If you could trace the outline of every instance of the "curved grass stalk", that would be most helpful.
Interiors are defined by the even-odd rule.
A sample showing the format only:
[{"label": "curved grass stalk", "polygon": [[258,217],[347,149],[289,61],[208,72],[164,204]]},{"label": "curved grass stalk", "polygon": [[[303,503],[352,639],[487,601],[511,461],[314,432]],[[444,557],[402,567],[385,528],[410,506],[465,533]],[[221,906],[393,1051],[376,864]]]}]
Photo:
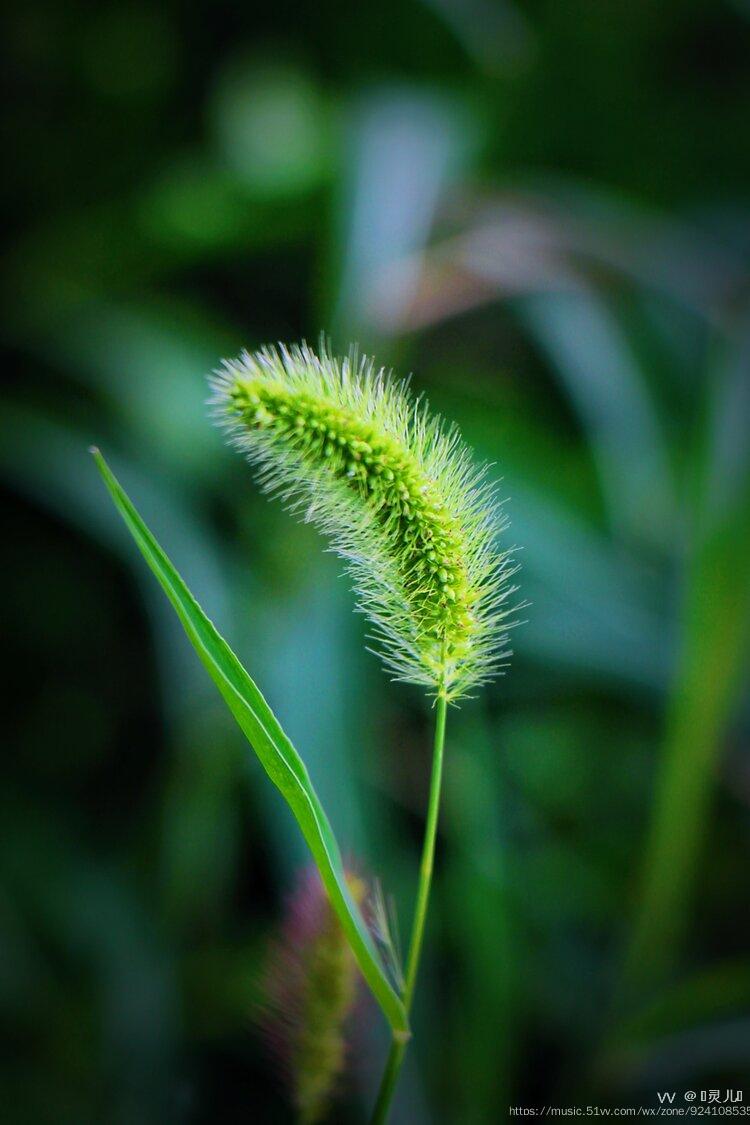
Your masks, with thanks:
[{"label": "curved grass stalk", "polygon": [[347,563],[360,608],[372,623],[378,652],[395,678],[425,686],[435,697],[436,721],[431,780],[416,905],[403,988],[387,971],[349,890],[337,844],[304,765],[246,671],[200,609],[101,458],[96,459],[108,489],[146,559],[170,599],[192,643],[268,773],[289,804],[307,840],[331,902],[363,974],[391,1026],[393,1041],[373,1119],[376,1124],[386,1122],[410,1034],[409,1016],[417,980],[431,888],[441,788],[447,706],[497,674],[505,654],[506,599],[511,595],[509,553],[497,551],[496,538],[505,524],[484,467],[476,468],[456,429],[447,427],[390,375],[353,351],[342,361],[304,345],[266,349],[225,363],[212,379],[215,413],[257,469],[262,487],[285,498],[294,512],[318,526]]},{"label": "curved grass stalk", "polygon": [[[508,554],[496,551],[496,536],[504,524],[484,468],[476,469],[458,433],[430,415],[422,402],[409,399],[407,387],[354,351],[340,361],[323,348],[319,354],[304,345],[266,349],[225,362],[212,381],[216,413],[234,441],[258,469],[262,487],[285,498],[296,513],[318,525],[347,564],[361,609],[373,623],[380,656],[395,678],[422,685],[436,695],[436,721],[432,773],[418,889],[402,1001],[407,1021],[416,985],[431,887],[440,797],[447,706],[497,673],[506,637],[499,632],[507,617],[505,601],[510,593]],[[396,1026],[373,1120],[377,1124],[386,1121],[411,1032]]]}]

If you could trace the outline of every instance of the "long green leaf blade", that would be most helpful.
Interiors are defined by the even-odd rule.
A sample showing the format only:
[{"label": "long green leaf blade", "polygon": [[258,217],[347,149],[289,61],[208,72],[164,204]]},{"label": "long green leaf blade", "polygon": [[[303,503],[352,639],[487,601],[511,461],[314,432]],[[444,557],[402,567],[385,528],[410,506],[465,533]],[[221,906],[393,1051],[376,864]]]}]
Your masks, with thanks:
[{"label": "long green leaf blade", "polygon": [[393,1029],[398,1032],[408,1032],[408,1020],[401,1000],[390,983],[368,930],[347,886],[340,851],[327,818],[313,787],[304,764],[257,687],[233,652],[206,616],[160,546],[146,526],[98,450],[94,449],[93,454],[109,493],[140,550],[174,608],[189,639],[268,775],[289,805],[309,846],[332,904],[343,927],[364,977]]}]

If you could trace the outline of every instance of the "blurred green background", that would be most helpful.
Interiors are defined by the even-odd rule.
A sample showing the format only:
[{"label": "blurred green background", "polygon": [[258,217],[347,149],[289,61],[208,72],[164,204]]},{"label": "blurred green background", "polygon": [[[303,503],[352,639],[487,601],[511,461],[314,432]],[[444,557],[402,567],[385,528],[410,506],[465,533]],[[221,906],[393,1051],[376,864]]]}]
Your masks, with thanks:
[{"label": "blurred green background", "polygon": [[[12,241],[3,266],[4,387],[0,431],[7,706],[0,861],[1,1118],[16,1125],[284,1122],[290,1114],[253,1019],[259,970],[306,852],[290,817],[247,749],[108,501],[86,450],[96,440],[207,611],[234,645],[303,753],[345,851],[395,895],[406,931],[416,878],[432,716],[417,692],[388,682],[367,652],[340,567],[315,536],[258,495],[248,470],[207,421],[205,372],[242,347],[329,333],[337,350],[356,340],[424,389],[502,480],[527,608],[508,675],[452,716],[435,891],[411,1051],[393,1122],[496,1123],[515,1105],[655,1105],[658,1089],[743,1088],[750,1103],[750,771],[746,669],[750,563],[748,421],[750,417],[750,8],[745,1],[389,0],[363,5],[82,4],[30,0],[7,13],[3,144]],[[366,1004],[335,1121],[364,1122],[387,1044],[380,1015]]]}]

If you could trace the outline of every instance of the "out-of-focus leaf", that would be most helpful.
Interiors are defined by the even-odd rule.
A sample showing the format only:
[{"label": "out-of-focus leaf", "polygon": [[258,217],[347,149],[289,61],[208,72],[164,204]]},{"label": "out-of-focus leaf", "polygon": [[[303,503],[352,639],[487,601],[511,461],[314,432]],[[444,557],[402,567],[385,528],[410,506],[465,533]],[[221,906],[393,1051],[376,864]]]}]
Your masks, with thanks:
[{"label": "out-of-focus leaf", "polygon": [[207,424],[205,375],[215,364],[216,356],[238,350],[239,339],[215,324],[191,303],[152,299],[146,304],[135,302],[92,302],[39,340],[32,339],[27,346],[36,354],[53,351],[74,380],[96,389],[117,411],[120,432],[128,434],[133,447],[145,452],[151,450],[177,476],[190,481],[194,489],[197,478],[210,476],[222,465],[214,430]]},{"label": "out-of-focus leaf", "polygon": [[406,1032],[408,1025],[403,1004],[391,985],[367,928],[347,886],[341,855],[330,825],[314,790],[305,766],[256,686],[229,647],[206,617],[141,519],[99,452],[95,456],[98,468],[114,502],[146,560],[169,599],[197,653],[266,771],[291,808],[310,848],[330,898],[368,984],[394,1030]]},{"label": "out-of-focus leaf", "polygon": [[587,432],[598,466],[611,524],[620,534],[628,527],[637,534],[669,544],[675,532],[669,520],[674,510],[674,490],[663,436],[646,383],[623,331],[600,299],[586,291],[524,299],[521,308],[522,321],[546,352]]},{"label": "out-of-focus leaf", "polygon": [[626,967],[626,990],[637,995],[664,977],[678,953],[690,907],[690,899],[713,799],[716,762],[722,748],[722,737],[736,705],[746,663],[750,638],[750,452],[741,418],[746,417],[749,391],[745,362],[750,337],[747,324],[709,385],[708,437],[697,457],[700,479],[683,595],[683,635],[668,711],[663,758],[657,784],[650,837],[647,844],[644,877]]},{"label": "out-of-focus leaf", "polygon": [[[410,302],[419,272],[419,256],[428,238],[436,210],[450,176],[465,162],[472,148],[475,125],[461,104],[439,92],[424,92],[401,86],[381,89],[365,98],[354,121],[345,214],[345,251],[338,289],[337,323],[358,335],[376,324],[381,328],[397,323]],[[386,275],[389,265],[406,257],[412,264],[393,285]]]},{"label": "out-of-focus leaf", "polygon": [[519,647],[562,666],[587,670],[587,676],[597,673],[614,676],[661,693],[667,686],[669,662],[673,647],[673,626],[654,610],[657,592],[647,572],[631,557],[588,526],[571,511],[546,500],[538,491],[515,486],[511,513],[514,538],[524,546],[519,558],[524,570],[523,590],[532,605],[528,622],[513,640]]},{"label": "out-of-focus leaf", "polygon": [[436,243],[420,262],[392,260],[382,286],[397,285],[399,277],[419,269],[418,283],[413,286],[411,303],[402,307],[398,321],[390,327],[412,328],[434,324],[461,311],[516,296],[589,292],[600,288],[603,270],[635,284],[643,293],[654,293],[695,316],[717,323],[725,322],[734,297],[747,283],[747,267],[736,247],[741,234],[732,229],[723,240],[575,181],[557,178],[534,183],[520,182],[488,203],[480,199],[466,219],[459,233]]},{"label": "out-of-focus leaf", "polygon": [[740,1015],[750,1007],[750,964],[742,961],[718,965],[677,983],[660,994],[644,1009],[636,1014],[619,1029],[618,1040],[625,1042],[649,1042],[656,1037],[672,1033],[682,1028],[706,1023],[710,1020]]},{"label": "out-of-focus leaf", "polygon": [[[66,520],[111,549],[119,551],[127,541],[127,535],[108,519],[106,496],[86,469],[88,463],[84,451],[90,436],[69,424],[65,426],[39,412],[6,403],[0,426],[0,471],[5,481],[58,518]],[[163,512],[171,541],[189,555],[191,576],[211,591],[211,613],[225,616],[221,562],[206,529],[179,491],[161,483],[157,484],[140,470],[132,468],[143,494],[147,496],[149,509]],[[184,658],[184,645],[178,643],[179,629],[162,598],[150,598],[148,589],[144,587],[146,603],[154,622],[154,638],[160,665],[164,705],[170,717],[184,720],[186,700],[193,704],[205,694],[205,677],[195,672],[195,661]]]}]

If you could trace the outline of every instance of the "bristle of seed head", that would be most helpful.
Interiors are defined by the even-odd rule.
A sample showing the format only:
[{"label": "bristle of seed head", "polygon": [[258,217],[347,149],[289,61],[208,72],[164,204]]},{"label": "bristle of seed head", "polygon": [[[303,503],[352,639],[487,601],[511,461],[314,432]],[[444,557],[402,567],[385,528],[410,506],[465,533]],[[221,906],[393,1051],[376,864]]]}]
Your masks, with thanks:
[{"label": "bristle of seed head", "polygon": [[303,345],[268,347],[223,363],[211,379],[215,414],[256,468],[263,489],[283,496],[301,517],[316,524],[346,561],[361,610],[373,621],[378,652],[395,678],[416,683],[454,701],[496,674],[502,663],[508,623],[507,599],[512,592],[509,552],[497,550],[497,535],[506,525],[484,467],[476,468],[456,429],[430,415],[424,401],[411,399],[407,386],[353,351],[342,360]]}]

